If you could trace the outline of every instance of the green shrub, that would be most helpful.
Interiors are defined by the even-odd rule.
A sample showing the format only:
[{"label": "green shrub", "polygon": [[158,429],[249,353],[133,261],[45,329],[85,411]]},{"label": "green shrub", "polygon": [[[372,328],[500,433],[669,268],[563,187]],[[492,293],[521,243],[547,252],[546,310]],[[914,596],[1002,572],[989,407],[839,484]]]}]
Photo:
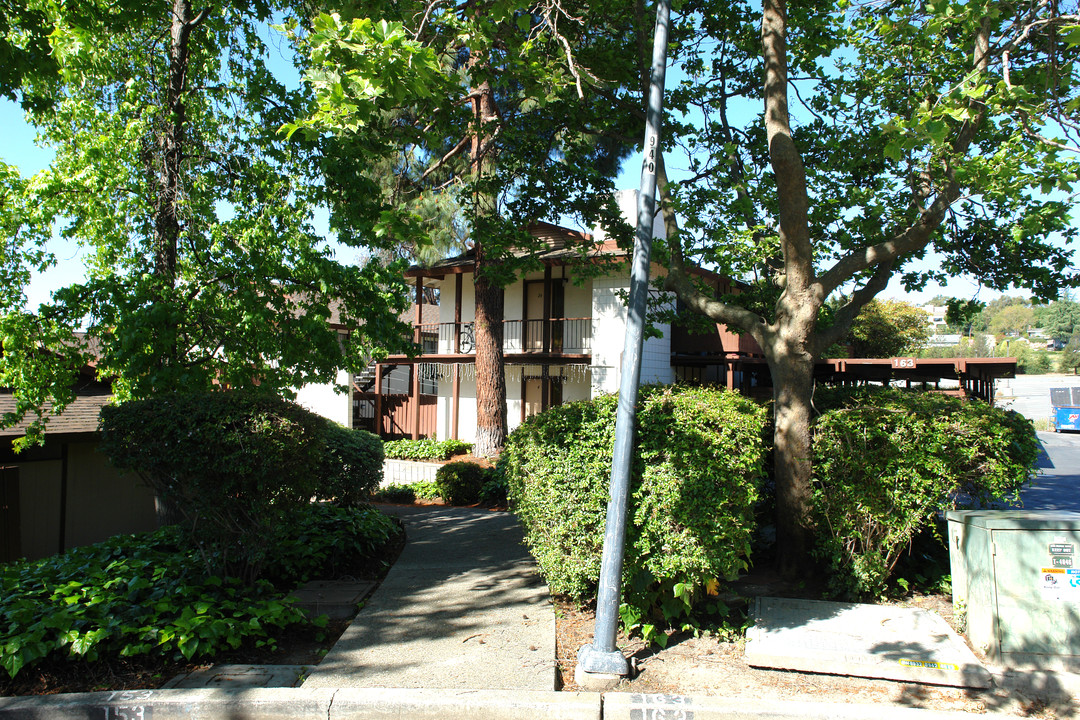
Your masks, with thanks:
[{"label": "green shrub", "polygon": [[437,482],[424,480],[412,483],[410,486],[412,488],[416,498],[424,500],[435,500],[441,498],[440,490]]},{"label": "green shrub", "polygon": [[282,590],[290,590],[312,579],[377,574],[387,565],[382,558],[384,549],[401,531],[400,525],[393,519],[370,506],[342,507],[326,504],[312,504],[294,525],[283,529],[274,540],[263,576]]},{"label": "green shrub", "polygon": [[378,502],[398,503],[407,504],[412,503],[418,500],[435,500],[441,497],[437,484],[433,481],[419,481],[414,483],[404,484],[393,483],[379,487],[372,495],[371,500]]},{"label": "green shrub", "polygon": [[837,405],[815,420],[813,447],[813,510],[816,529],[816,555],[828,564],[831,590],[839,596],[881,595],[891,572],[909,543],[941,510],[959,505],[982,506],[1015,499],[1021,486],[1031,478],[1038,455],[1038,442],[1031,423],[1017,413],[997,409],[987,404],[933,393],[881,390],[837,394],[834,401],[822,396],[823,403]]},{"label": "green shrub", "polygon": [[117,467],[136,470],[171,509],[178,512],[189,532],[189,539],[207,561],[215,560],[214,571],[249,579],[257,577],[268,558],[267,551],[279,529],[291,526],[316,496],[352,504],[367,487],[378,483],[373,465],[378,456],[377,442],[362,432],[345,430],[293,403],[274,396],[247,391],[224,391],[200,394],[171,394],[102,409],[102,449]]},{"label": "green shrub", "polygon": [[366,500],[382,481],[383,455],[383,441],[377,436],[361,429],[351,429],[329,422],[326,429],[326,451],[323,457],[319,472],[320,481],[316,498],[322,500],[331,501],[344,506],[355,505]]},{"label": "green shrub", "polygon": [[500,464],[488,469],[485,481],[479,492],[479,502],[487,506],[506,506],[508,502],[508,496],[509,486],[505,474],[505,464]]},{"label": "green shrub", "polygon": [[469,453],[472,448],[472,444],[457,440],[449,440],[421,439],[419,440],[405,440],[389,441],[384,444],[385,457],[394,459],[413,460],[422,461],[426,460],[435,461],[446,460],[456,455]]},{"label": "green shrub", "polygon": [[[624,605],[620,613],[626,630],[637,630],[648,639],[663,641],[660,629],[690,622],[692,613],[711,606],[720,580],[730,580],[747,568],[754,523],[754,508],[764,476],[766,410],[755,402],[723,389],[646,387],[642,389],[637,416],[637,445],[634,457],[623,577]],[[509,436],[500,460],[509,484],[511,506],[525,527],[526,541],[552,591],[585,603],[595,596],[602,549],[613,445],[617,399],[611,396],[559,406],[529,419]]]},{"label": "green shrub", "polygon": [[488,479],[488,473],[485,468],[475,463],[467,462],[450,462],[438,468],[435,482],[438,495],[451,505],[471,505],[479,502],[481,490]]},{"label": "green shrub", "polygon": [[372,493],[371,497],[373,501],[390,503],[411,504],[417,499],[416,490],[411,484],[405,484],[393,483],[380,487]]}]

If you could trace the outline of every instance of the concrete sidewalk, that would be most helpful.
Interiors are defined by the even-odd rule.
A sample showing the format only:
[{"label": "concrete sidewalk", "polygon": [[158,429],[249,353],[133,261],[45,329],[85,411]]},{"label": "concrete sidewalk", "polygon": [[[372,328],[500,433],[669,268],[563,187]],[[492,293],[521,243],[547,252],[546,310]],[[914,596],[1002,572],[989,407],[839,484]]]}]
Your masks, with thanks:
[{"label": "concrete sidewalk", "polygon": [[513,514],[480,509],[433,506],[379,506],[381,510],[402,519],[408,536],[405,548],[388,575],[332,649],[304,682],[303,688],[395,688],[525,690],[555,690],[555,618],[548,591],[523,543],[521,530]]}]

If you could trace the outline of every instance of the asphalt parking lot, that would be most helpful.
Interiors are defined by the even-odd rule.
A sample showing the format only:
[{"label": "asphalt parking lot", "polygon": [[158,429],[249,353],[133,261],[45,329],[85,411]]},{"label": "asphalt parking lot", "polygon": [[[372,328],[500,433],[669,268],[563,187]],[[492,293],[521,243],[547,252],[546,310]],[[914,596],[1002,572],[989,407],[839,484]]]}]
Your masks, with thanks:
[{"label": "asphalt parking lot", "polygon": [[[1071,431],[1057,432],[1038,431],[1038,435],[1043,451],[1039,464],[1041,473],[1022,494],[1023,507],[1033,510],[1060,510],[1080,512],[1080,433]],[[1012,409],[1035,421],[1047,421],[1051,416],[1050,387],[1080,387],[1080,377],[1073,375],[1037,375],[998,380],[996,387],[996,405]]]}]

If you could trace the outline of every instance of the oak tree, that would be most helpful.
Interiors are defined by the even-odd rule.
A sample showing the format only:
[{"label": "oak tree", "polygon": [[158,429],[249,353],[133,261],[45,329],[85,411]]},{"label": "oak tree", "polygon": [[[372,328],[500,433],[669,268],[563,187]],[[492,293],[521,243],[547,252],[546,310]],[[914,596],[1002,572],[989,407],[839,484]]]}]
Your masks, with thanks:
[{"label": "oak tree", "polygon": [[[675,24],[694,25],[696,39],[676,49],[686,79],[672,93],[674,111],[691,120],[676,126],[667,146],[666,168],[679,167],[661,179],[662,206],[668,230],[671,271],[665,283],[692,310],[753,336],[763,352],[772,375],[779,565],[787,573],[805,572],[810,526],[810,430],[815,360],[847,333],[859,312],[898,274],[910,289],[953,275],[973,275],[989,288],[1025,287],[1043,299],[1078,283],[1066,243],[1075,237],[1067,200],[1078,172],[1078,82],[1073,28],[1080,22],[1071,3],[971,1],[805,3],[765,0],[758,11],[751,3],[719,3],[687,2]],[[719,297],[696,284],[687,270],[692,262],[707,262],[748,284],[741,295]],[[847,300],[826,320],[821,310],[830,296],[843,293]],[[920,267],[916,261],[938,252],[936,262]],[[748,117],[748,99],[753,99],[760,114]]]}]

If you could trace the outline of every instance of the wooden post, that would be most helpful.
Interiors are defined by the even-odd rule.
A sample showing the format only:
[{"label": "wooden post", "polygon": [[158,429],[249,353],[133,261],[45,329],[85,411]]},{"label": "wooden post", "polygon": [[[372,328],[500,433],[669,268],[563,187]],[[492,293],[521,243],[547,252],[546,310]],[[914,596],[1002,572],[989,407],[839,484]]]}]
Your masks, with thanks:
[{"label": "wooden post", "polygon": [[461,349],[460,340],[461,332],[462,297],[463,287],[463,274],[459,273],[455,275],[455,296],[454,319],[454,335],[453,352],[460,355]]},{"label": "wooden post", "polygon": [[[546,354],[551,352],[552,341],[551,315],[552,297],[552,269],[551,265],[545,265],[544,278],[544,291],[542,341],[542,350]],[[542,385],[546,385],[546,373],[541,373],[545,376]],[[546,408],[546,403],[542,401],[542,408]]]},{"label": "wooden post", "polygon": [[[455,355],[461,355],[462,310],[463,274],[458,272],[455,276],[454,323],[454,330],[453,351]],[[460,387],[461,376],[460,363],[455,363],[453,370],[451,409],[451,439],[459,440],[459,421]]]},{"label": "wooden post", "polygon": [[419,380],[420,362],[415,362],[410,367],[412,375],[411,392],[411,403],[413,414],[411,421],[411,437],[414,441],[420,439],[420,384]]},{"label": "wooden post", "polygon": [[[413,415],[411,419],[411,439],[416,440],[420,439],[420,379],[419,375],[420,363],[416,362],[411,367],[411,395]],[[414,330],[414,341],[420,345],[422,336],[421,330],[423,311],[423,278],[418,276],[416,280],[415,302],[416,314]]]},{"label": "wooden post", "polygon": [[374,412],[374,430],[376,435],[383,438],[384,431],[382,412],[382,374],[383,366],[380,362],[375,364],[375,389]]},{"label": "wooden post", "polygon": [[460,388],[460,363],[455,363],[453,367],[452,395],[451,406],[451,439],[459,440],[459,410]]}]

